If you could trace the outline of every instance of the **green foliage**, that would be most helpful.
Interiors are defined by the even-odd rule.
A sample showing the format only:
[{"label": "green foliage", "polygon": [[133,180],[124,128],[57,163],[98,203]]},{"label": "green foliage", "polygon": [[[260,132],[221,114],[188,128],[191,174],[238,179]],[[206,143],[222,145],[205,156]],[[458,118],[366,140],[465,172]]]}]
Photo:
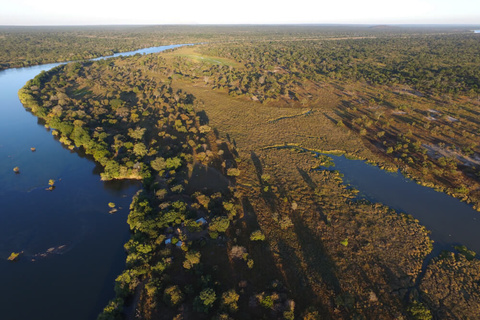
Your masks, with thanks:
[{"label": "green foliage", "polygon": [[250,238],[251,241],[264,241],[265,239],[265,235],[260,231],[262,230],[256,230],[251,233]]},{"label": "green foliage", "polygon": [[415,320],[431,320],[433,317],[430,310],[427,308],[421,303],[417,301],[415,301],[409,306],[408,310]]},{"label": "green foliage", "polygon": [[116,298],[116,299],[111,300],[104,309],[102,313],[97,317],[97,320],[119,320],[123,319],[123,313],[122,315],[124,300],[120,298]]},{"label": "green foliage", "polygon": [[231,168],[227,169],[227,174],[228,176],[237,177],[240,175],[240,170],[236,168]]},{"label": "green foliage", "polygon": [[227,310],[231,312],[235,312],[238,310],[238,306],[237,302],[238,302],[240,296],[239,295],[234,289],[230,289],[232,290],[227,291],[222,294],[221,302],[223,307]]},{"label": "green foliage", "polygon": [[284,319],[287,320],[294,320],[295,316],[294,318],[294,311],[284,311],[283,314]]},{"label": "green foliage", "polygon": [[211,288],[206,288],[200,292],[199,296],[196,297],[194,302],[194,306],[197,311],[207,313],[211,308],[216,300],[216,295],[215,291]]},{"label": "green foliage", "polygon": [[233,202],[225,201],[227,202],[223,202],[223,206],[224,208],[227,212],[228,218],[231,220],[236,216],[237,212],[235,205]]},{"label": "green foliage", "polygon": [[476,252],[473,251],[468,249],[466,246],[462,245],[458,246],[453,247],[461,254],[464,255],[467,259],[468,260],[473,260],[476,256]]},{"label": "green foliage", "polygon": [[144,143],[139,142],[139,143],[134,144],[133,150],[134,154],[141,158],[145,156],[146,155],[148,151]]},{"label": "green foliage", "polygon": [[167,158],[165,162],[165,168],[171,170],[175,170],[180,167],[182,166],[182,160],[178,157],[175,157],[171,158]]},{"label": "green foliage", "polygon": [[151,167],[155,170],[159,172],[162,172],[167,166],[164,158],[162,157],[157,157],[156,159],[150,162]]},{"label": "green foliage", "polygon": [[185,260],[183,263],[183,267],[186,269],[191,269],[196,265],[200,263],[200,260],[201,256],[200,252],[194,251],[188,251],[185,255]]},{"label": "green foliage", "polygon": [[132,138],[136,140],[141,140],[143,137],[146,130],[146,128],[142,128],[138,127],[135,129],[128,128],[128,135]]},{"label": "green foliage", "polygon": [[261,306],[267,309],[272,309],[274,304],[274,301],[271,296],[267,295],[266,296],[262,296],[259,301]]},{"label": "green foliage", "polygon": [[178,285],[174,285],[167,287],[164,292],[164,301],[169,305],[173,307],[177,306],[184,300],[184,296]]},{"label": "green foliage", "polygon": [[139,283],[137,276],[133,270],[126,270],[116,278],[115,283],[115,292],[117,297],[122,298],[122,299],[127,297],[132,294]]},{"label": "green foliage", "polygon": [[217,216],[219,217],[214,217],[211,221],[209,225],[209,231],[215,232],[219,232],[224,233],[228,228],[230,224],[230,220],[225,216]]}]

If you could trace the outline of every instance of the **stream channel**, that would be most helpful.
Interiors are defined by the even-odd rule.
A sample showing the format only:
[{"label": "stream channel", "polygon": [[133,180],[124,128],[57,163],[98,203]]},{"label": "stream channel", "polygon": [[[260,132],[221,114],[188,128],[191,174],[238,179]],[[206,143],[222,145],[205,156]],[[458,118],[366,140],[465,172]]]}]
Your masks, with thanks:
[{"label": "stream channel", "polygon": [[475,211],[472,206],[448,195],[420,185],[404,176],[399,172],[391,173],[360,160],[351,160],[343,156],[325,155],[333,159],[335,165],[332,169],[337,170],[343,175],[343,182],[360,191],[356,198],[364,199],[384,204],[394,209],[398,212],[409,214],[415,218],[431,232],[430,237],[434,242],[434,256],[444,250],[453,250],[454,245],[464,245],[476,252],[480,252],[480,212]]}]

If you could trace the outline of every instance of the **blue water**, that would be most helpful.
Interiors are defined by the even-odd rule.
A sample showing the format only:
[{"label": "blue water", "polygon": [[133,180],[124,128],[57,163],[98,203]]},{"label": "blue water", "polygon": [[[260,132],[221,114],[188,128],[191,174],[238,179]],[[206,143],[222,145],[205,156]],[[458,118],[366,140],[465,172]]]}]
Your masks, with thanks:
[{"label": "blue water", "polygon": [[[25,110],[18,99],[17,92],[25,83],[43,70],[48,70],[59,64],[44,65],[0,71],[0,315],[0,319],[59,319],[79,320],[94,319],[113,296],[114,279],[124,269],[125,257],[123,246],[130,236],[129,229],[126,222],[129,204],[134,193],[142,186],[137,182],[101,182],[98,169],[94,162],[77,153],[65,149],[35,117]],[[173,45],[145,49],[115,55],[129,55],[158,52],[179,46]],[[6,260],[10,252],[24,251],[19,261],[13,263]],[[108,202],[114,202],[120,210],[114,214],[109,214]],[[45,191],[49,179],[56,179],[54,191]],[[18,165],[21,174],[15,174],[12,169]],[[31,152],[30,147],[35,147],[37,151]]]},{"label": "blue water", "polygon": [[453,245],[462,244],[475,251],[480,253],[480,212],[475,211],[471,206],[448,195],[420,185],[398,173],[390,173],[359,160],[350,160],[342,156],[327,155],[332,158],[335,164],[334,168],[344,175],[344,182],[360,191],[359,196],[371,201],[381,203],[401,212],[410,214],[414,217],[431,232],[430,236],[435,242],[434,246],[435,250],[452,249]]}]

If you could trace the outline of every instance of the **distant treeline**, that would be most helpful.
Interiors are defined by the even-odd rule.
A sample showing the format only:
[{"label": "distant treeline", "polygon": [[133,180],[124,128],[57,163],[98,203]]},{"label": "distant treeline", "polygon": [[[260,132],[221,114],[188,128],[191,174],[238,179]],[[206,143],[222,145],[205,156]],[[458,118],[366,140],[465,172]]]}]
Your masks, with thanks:
[{"label": "distant treeline", "polygon": [[404,34],[463,33],[468,32],[472,28],[426,27],[421,28],[404,26],[400,27],[378,26],[324,26],[304,25],[282,26],[235,26],[111,26],[71,27],[0,27],[0,70],[10,68],[56,62],[88,59],[120,52],[130,51],[141,48],[178,43],[189,43],[248,40],[254,41],[298,39],[317,39],[343,37],[375,37],[384,35],[399,36]]},{"label": "distant treeline", "polygon": [[245,66],[244,72],[232,71],[235,75],[225,74],[224,79],[256,78],[242,87],[231,81],[230,90],[241,93],[247,87],[255,86],[258,81],[266,90],[262,90],[265,98],[274,98],[278,94],[288,92],[291,83],[306,80],[321,81],[334,79],[345,81],[366,81],[373,84],[405,84],[424,92],[457,94],[461,92],[475,94],[480,92],[480,38],[474,34],[452,34],[448,35],[413,35],[402,37],[383,37],[318,41],[296,41],[228,44],[212,46],[204,50],[206,54],[234,59]]}]

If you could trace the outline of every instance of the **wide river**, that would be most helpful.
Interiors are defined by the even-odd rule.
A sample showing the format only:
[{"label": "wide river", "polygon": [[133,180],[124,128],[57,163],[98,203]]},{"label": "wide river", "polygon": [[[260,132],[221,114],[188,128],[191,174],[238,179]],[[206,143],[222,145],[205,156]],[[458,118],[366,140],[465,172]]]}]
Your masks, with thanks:
[{"label": "wide river", "polygon": [[[125,255],[123,244],[129,239],[129,230],[126,220],[132,196],[142,186],[137,182],[101,182],[96,164],[82,155],[64,148],[36,118],[24,109],[17,96],[18,89],[43,70],[50,69],[59,64],[44,65],[0,71],[0,319],[13,320],[35,319],[62,320],[93,320],[113,296],[114,279],[125,267]],[[129,55],[158,52],[179,46],[173,45],[145,49],[116,55]],[[13,252],[23,252],[18,262],[10,262],[6,259]],[[109,214],[108,202],[114,202],[119,210],[113,214]],[[54,179],[56,188],[52,191],[46,191],[49,179]],[[17,165],[21,169],[18,175],[12,171]],[[29,148],[36,148],[35,153]]]}]

